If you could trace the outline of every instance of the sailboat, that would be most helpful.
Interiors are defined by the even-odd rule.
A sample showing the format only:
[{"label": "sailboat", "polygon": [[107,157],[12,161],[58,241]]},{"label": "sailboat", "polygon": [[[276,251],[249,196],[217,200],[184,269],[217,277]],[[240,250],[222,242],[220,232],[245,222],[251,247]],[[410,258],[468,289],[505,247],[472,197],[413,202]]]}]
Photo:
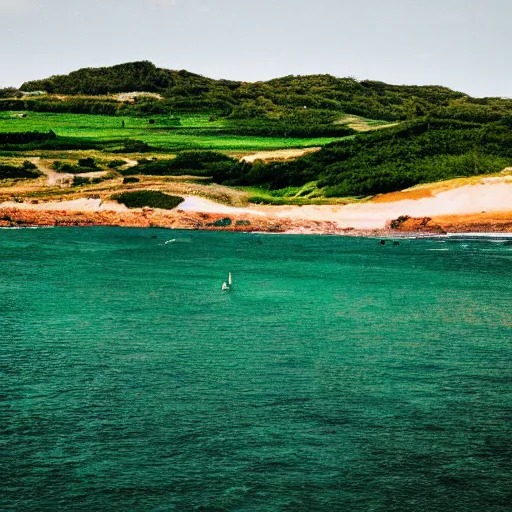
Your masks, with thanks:
[{"label": "sailboat", "polygon": [[229,291],[231,290],[232,282],[232,275],[230,272],[228,275],[228,281],[223,283],[222,286],[222,291]]}]

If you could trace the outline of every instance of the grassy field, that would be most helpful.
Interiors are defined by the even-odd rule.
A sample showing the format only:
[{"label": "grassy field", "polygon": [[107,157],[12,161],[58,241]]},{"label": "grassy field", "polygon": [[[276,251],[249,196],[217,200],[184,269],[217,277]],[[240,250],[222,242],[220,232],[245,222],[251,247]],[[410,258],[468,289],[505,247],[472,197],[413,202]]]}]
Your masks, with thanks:
[{"label": "grassy field", "polygon": [[[57,136],[67,139],[105,144],[102,149],[38,150],[26,151],[21,144],[18,150],[0,151],[0,160],[20,167],[27,158],[38,159],[38,166],[48,169],[54,169],[55,160],[76,167],[78,159],[93,158],[96,164],[95,170],[109,173],[98,183],[77,183],[71,188],[60,189],[49,187],[44,178],[33,180],[4,181],[0,185],[0,200],[22,198],[47,200],[60,198],[97,196],[108,199],[112,193],[121,191],[142,190],[148,187],[168,194],[187,195],[198,195],[228,204],[238,206],[250,203],[282,205],[339,204],[353,201],[352,198],[339,199],[325,198],[314,181],[303,186],[271,191],[265,188],[241,187],[231,188],[201,181],[196,178],[181,178],[139,176],[140,180],[137,184],[125,185],[118,171],[109,169],[108,164],[113,160],[123,159],[127,162],[150,158],[166,159],[184,150],[212,150],[226,153],[236,158],[256,153],[260,159],[276,160],[300,157],[302,149],[321,147],[340,138],[303,138],[244,136],[234,136],[226,133],[230,128],[223,119],[211,119],[209,114],[182,114],[176,117],[151,116],[152,122],[148,118],[103,116],[98,115],[25,112],[26,117],[19,117],[20,112],[0,112],[0,132],[55,132]],[[111,153],[109,149],[127,138],[142,141],[152,146],[155,150],[147,153]],[[352,124],[355,130],[364,131],[385,126],[390,123],[365,119],[356,116],[345,116],[339,124]],[[296,149],[300,153],[290,156],[290,150]]]},{"label": "grassy field", "polygon": [[179,115],[180,125],[176,126],[167,118],[159,116],[152,117],[156,124],[149,124],[148,119],[131,117],[117,117],[77,114],[61,114],[26,112],[27,118],[18,118],[15,112],[0,112],[0,132],[19,132],[34,131],[47,132],[52,130],[59,136],[94,142],[105,142],[132,139],[140,140],[158,149],[171,152],[189,149],[209,149],[219,151],[249,151],[321,146],[339,139],[333,138],[279,138],[248,136],[236,136],[223,134],[224,121],[220,120],[210,122],[208,114]]},{"label": "grassy field", "polygon": [[334,204],[346,204],[354,202],[361,202],[361,198],[353,198],[349,197],[339,198],[324,198],[321,189],[318,189],[316,182],[310,182],[301,187],[289,187],[282,189],[274,190],[258,187],[236,187],[236,189],[247,195],[248,202],[257,204],[270,205],[311,205]]}]

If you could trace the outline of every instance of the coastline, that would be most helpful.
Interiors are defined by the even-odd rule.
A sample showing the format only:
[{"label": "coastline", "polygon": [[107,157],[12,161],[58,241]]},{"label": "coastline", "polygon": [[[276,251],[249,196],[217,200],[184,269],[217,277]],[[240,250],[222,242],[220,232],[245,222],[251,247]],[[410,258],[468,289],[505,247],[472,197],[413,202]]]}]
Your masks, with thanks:
[{"label": "coastline", "polygon": [[512,234],[512,212],[502,212],[416,218],[406,216],[400,219],[389,222],[382,228],[369,228],[342,226],[332,220],[322,220],[265,215],[243,212],[223,213],[176,210],[170,211],[146,208],[139,210],[108,209],[108,206],[97,210],[58,208],[27,208],[27,204],[0,208],[0,227],[6,228],[67,226],[72,227],[107,226],[149,228],[184,229],[196,230],[308,235],[326,235],[378,237],[428,236],[454,234]]},{"label": "coastline", "polygon": [[47,210],[10,207],[0,209],[0,227],[46,227],[63,226],[72,227],[105,226],[180,229],[217,231],[278,233],[301,234],[322,234],[343,235],[350,234],[364,236],[381,233],[385,230],[358,230],[341,228],[331,221],[300,221],[267,216],[261,216],[243,213],[233,214],[227,214],[206,212],[186,212],[181,210],[169,211],[147,208],[136,211],[72,211],[63,209]]},{"label": "coastline", "polygon": [[107,226],[204,230],[277,233],[367,236],[403,236],[408,233],[419,235],[458,233],[512,233],[512,182],[508,177],[492,178],[481,178],[469,183],[456,180],[417,187],[400,192],[378,196],[369,201],[342,205],[273,206],[252,204],[247,206],[231,206],[195,195],[184,195],[184,201],[174,210],[146,208],[131,209],[107,198],[80,196],[61,201],[58,197],[47,202],[27,199],[0,203],[0,227],[61,226]]}]

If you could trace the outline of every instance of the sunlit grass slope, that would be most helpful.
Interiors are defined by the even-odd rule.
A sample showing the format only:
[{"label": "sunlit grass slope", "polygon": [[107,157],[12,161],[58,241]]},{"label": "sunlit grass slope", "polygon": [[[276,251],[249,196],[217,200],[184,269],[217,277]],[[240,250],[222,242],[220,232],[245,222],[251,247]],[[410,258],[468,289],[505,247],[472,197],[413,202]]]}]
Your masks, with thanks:
[{"label": "sunlit grass slope", "polygon": [[209,115],[197,114],[179,116],[179,126],[164,116],[154,116],[154,124],[150,124],[146,118],[105,116],[80,114],[63,114],[28,112],[26,118],[18,118],[11,112],[0,112],[0,132],[53,131],[59,136],[79,139],[94,142],[118,141],[124,139],[138,139],[156,148],[168,151],[177,151],[185,149],[212,149],[220,151],[279,149],[301,147],[321,146],[339,139],[335,138],[293,138],[283,137],[277,138],[253,136],[239,136],[223,134],[224,120],[209,121]]}]

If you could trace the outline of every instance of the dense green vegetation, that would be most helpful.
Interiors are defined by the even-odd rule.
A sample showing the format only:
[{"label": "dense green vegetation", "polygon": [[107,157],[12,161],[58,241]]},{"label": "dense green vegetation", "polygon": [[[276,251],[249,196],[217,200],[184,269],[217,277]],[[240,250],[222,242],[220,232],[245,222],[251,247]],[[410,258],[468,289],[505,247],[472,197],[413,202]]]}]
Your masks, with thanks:
[{"label": "dense green vegetation", "polygon": [[[250,83],[224,80],[214,80],[185,71],[175,71],[158,68],[151,63],[142,61],[104,68],[86,68],[69,74],[26,83],[21,86],[22,91],[33,91],[42,90],[52,94],[85,95],[103,95],[123,92],[144,91],[160,94],[164,100],[148,97],[138,97],[133,105],[120,104],[117,109],[129,115],[138,114],[147,115],[183,111],[203,112],[210,111],[237,119],[266,117],[277,120],[285,116],[287,109],[312,109],[318,111],[341,112],[365,116],[373,119],[402,120],[429,115],[433,117],[486,122],[495,121],[507,113],[512,113],[512,101],[498,98],[475,99],[441,86],[397,86],[369,80],[359,81],[351,77],[337,78],[329,75],[289,76],[263,82]],[[99,108],[110,112],[106,99],[98,99]],[[49,99],[31,98],[32,105],[39,101],[47,105]],[[71,99],[72,103],[82,101],[84,105],[92,100]],[[66,101],[58,100],[62,107]],[[10,97],[15,95],[10,91]]]},{"label": "dense green vegetation", "polygon": [[87,185],[95,184],[100,183],[106,180],[108,178],[103,177],[93,178],[89,178],[78,175],[79,176],[74,176],[73,179],[72,183],[73,187]]},{"label": "dense green vegetation", "polygon": [[504,122],[481,125],[461,122],[423,120],[380,132],[375,132],[349,140],[331,144],[318,153],[312,154],[294,162],[271,164],[254,168],[251,173],[240,180],[244,183],[267,184],[270,189],[302,184],[318,179],[317,186],[324,189],[324,196],[335,197],[369,195],[398,190],[418,184],[459,177],[499,172],[505,167],[512,164],[512,129]]},{"label": "dense green vegetation", "polygon": [[74,165],[66,163],[59,161],[53,161],[52,168],[56,171],[60,173],[66,173],[77,174],[88,173],[93,172],[99,170],[93,160],[92,163],[84,161],[90,159],[83,159],[82,162],[78,161],[78,165]]},{"label": "dense green vegetation", "polygon": [[158,93],[165,98],[163,102],[150,98],[142,98],[147,113],[166,113],[170,110],[217,111],[237,117],[260,117],[264,115],[275,116],[283,108],[305,108],[345,112],[362,115],[377,119],[406,119],[409,110],[416,107],[408,101],[412,96],[418,99],[419,108],[425,108],[423,104],[447,105],[450,100],[461,99],[464,95],[442,87],[409,87],[394,86],[372,81],[358,81],[352,78],[336,78],[329,75],[289,76],[265,82],[250,83],[222,80],[214,80],[187,72],[159,69],[149,62],[134,62],[106,68],[82,69],[65,76],[56,76],[43,80],[28,82],[20,86],[23,91],[44,90],[51,94],[86,95],[102,95],[122,92],[143,91]]},{"label": "dense green vegetation", "polygon": [[[352,78],[336,78],[329,75],[290,76],[264,82],[250,83],[211,79],[187,72],[161,69],[148,62],[135,62],[107,68],[83,69],[70,74],[22,84],[21,92],[11,88],[0,90],[0,149],[18,151],[14,133],[26,132],[22,149],[95,149],[110,153],[177,153],[177,157],[142,161],[138,166],[121,171],[125,175],[189,175],[207,177],[220,184],[249,187],[259,190],[254,196],[264,202],[287,201],[292,189],[297,199],[314,197],[363,196],[402,189],[416,184],[450,178],[497,172],[512,164],[512,100],[500,98],[476,98],[439,86],[397,86],[375,81],[359,81]],[[322,150],[294,161],[247,164],[219,152],[276,148],[324,146]],[[357,123],[348,123],[349,116],[365,116],[357,118],[368,132],[359,134]],[[142,90],[150,95],[113,95]],[[93,167],[84,164],[73,170]]]},{"label": "dense green vegetation", "polygon": [[22,92],[21,94],[16,88],[12,87],[8,87],[4,88],[0,88],[0,99],[9,99],[16,98],[22,96]]},{"label": "dense green vegetation", "polygon": [[56,139],[57,138],[55,133],[51,131],[48,133],[42,133],[35,131],[33,132],[0,132],[0,145],[10,144],[14,145],[19,144],[27,144],[32,142],[36,142]]},{"label": "dense green vegetation", "polygon": [[274,137],[346,137],[356,133],[353,129],[341,124],[336,123],[340,117],[340,112],[331,111],[304,109],[282,109],[278,118],[273,118],[264,114],[260,117],[237,117],[235,112],[227,118],[223,132],[235,135],[246,135]]},{"label": "dense green vegetation", "polygon": [[178,196],[172,196],[158,191],[148,190],[143,190],[141,191],[126,192],[124,193],[115,195],[111,197],[118,202],[124,204],[130,208],[141,208],[145,207],[165,209],[175,209],[184,199]]},{"label": "dense green vegetation", "polygon": [[108,163],[108,168],[113,169],[115,169],[123,166],[127,163],[123,160],[113,160]]},{"label": "dense green vegetation", "polygon": [[10,165],[0,164],[0,179],[30,178],[36,178],[40,176],[40,174],[37,170],[36,166],[30,162],[26,160],[21,167]]},{"label": "dense green vegetation", "polygon": [[142,61],[101,68],[86,68],[73,72],[68,75],[56,76],[47,79],[28,82],[24,83],[20,89],[24,91],[32,91],[41,90],[53,93],[76,95],[80,94],[97,95],[119,92],[144,91],[157,92],[185,84],[188,91],[192,89],[198,92],[203,89],[205,82],[214,82],[185,71],[170,71],[156,68],[151,62]]},{"label": "dense green vegetation", "polygon": [[139,165],[123,170],[122,174],[126,176],[138,174],[160,176],[211,176],[218,182],[224,181],[222,172],[226,172],[235,173],[235,176],[241,175],[243,171],[239,171],[244,165],[237,160],[223,154],[211,151],[185,151],[178,154],[176,158],[169,160],[164,159],[151,161],[147,160],[139,161]]},{"label": "dense green vegetation", "polygon": [[[304,196],[323,188],[322,194],[327,197],[363,196],[398,190],[418,184],[445,179],[498,172],[512,163],[512,128],[506,120],[489,124],[469,123],[446,120],[424,120],[402,125],[388,130],[370,133],[351,139],[330,144],[320,151],[294,161],[249,164],[212,152],[183,152],[175,160],[163,160],[143,163],[124,172],[128,174],[210,176],[216,183],[235,186],[258,186],[272,190],[300,187],[310,182],[316,182],[315,190],[304,189]],[[268,202],[262,197],[254,200],[258,202]]]}]

